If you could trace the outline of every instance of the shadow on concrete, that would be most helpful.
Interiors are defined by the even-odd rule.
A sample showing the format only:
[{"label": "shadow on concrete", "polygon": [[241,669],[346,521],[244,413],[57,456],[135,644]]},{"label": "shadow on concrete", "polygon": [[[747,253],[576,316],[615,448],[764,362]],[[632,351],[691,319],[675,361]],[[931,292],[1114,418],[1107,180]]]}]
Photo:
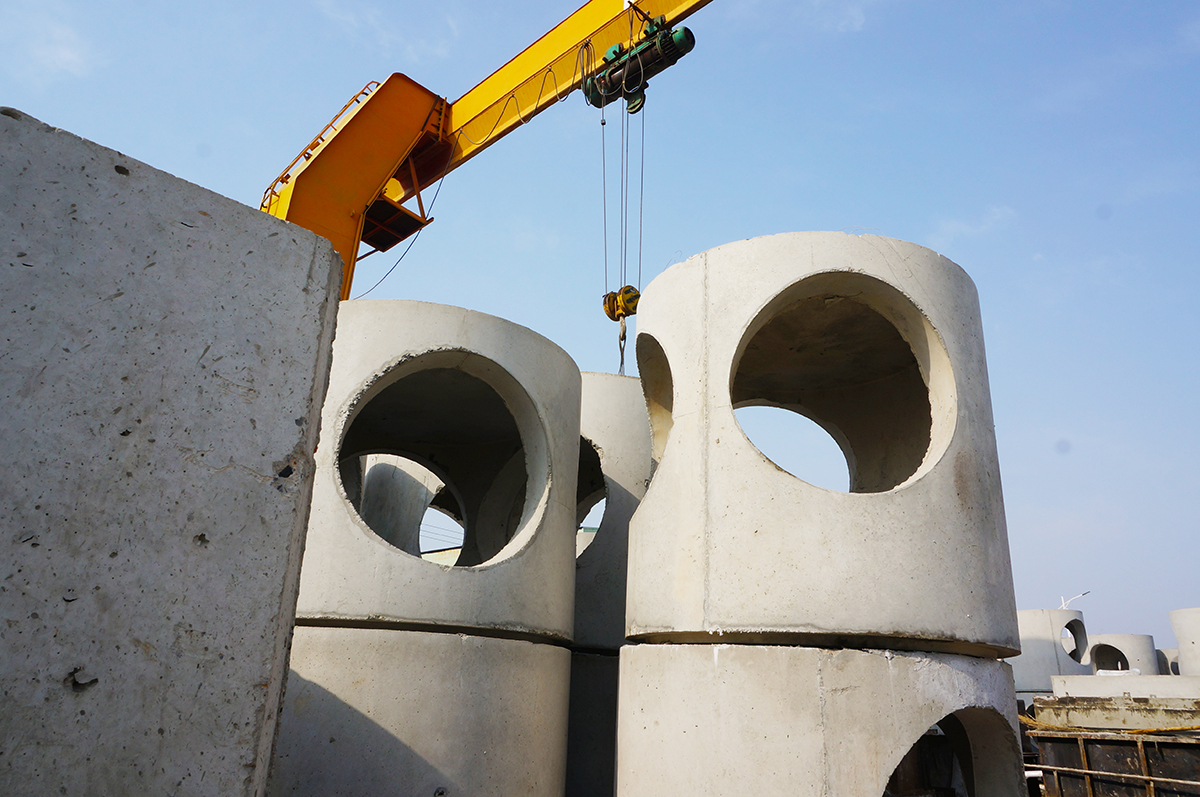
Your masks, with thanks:
[{"label": "shadow on concrete", "polygon": [[324,688],[292,671],[289,675],[270,780],[269,795],[309,795],[313,797],[371,795],[402,795],[414,797],[455,797],[464,793],[451,779],[374,721]]}]

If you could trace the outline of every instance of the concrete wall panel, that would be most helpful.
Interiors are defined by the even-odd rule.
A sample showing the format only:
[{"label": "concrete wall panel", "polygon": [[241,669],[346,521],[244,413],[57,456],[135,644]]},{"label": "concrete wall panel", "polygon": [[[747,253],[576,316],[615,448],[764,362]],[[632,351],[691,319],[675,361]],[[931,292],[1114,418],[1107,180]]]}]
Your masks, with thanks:
[{"label": "concrete wall panel", "polygon": [[[574,601],[575,497],[579,431],[580,374],[564,351],[527,329],[504,320],[458,308],[408,301],[349,301],[340,305],[329,396],[325,405],[310,528],[297,613],[304,621],[333,625],[364,621],[423,626],[494,629],[570,640]],[[369,454],[399,454],[425,465],[457,490],[467,513],[468,539],[457,567],[444,566],[404,552],[373,532],[351,504],[359,457]]]},{"label": "concrete wall panel", "polygon": [[954,714],[969,735],[976,797],[1023,795],[1010,668],[1002,662],[951,655],[744,645],[641,645],[624,647],[621,654],[617,792],[620,797],[673,794],[736,795],[838,795],[842,797],[878,797],[904,754],[931,726]]},{"label": "concrete wall panel", "polygon": [[[647,287],[640,302],[637,349],[659,467],[631,526],[628,635],[650,641],[716,638],[939,650],[994,655],[1017,650],[1018,634],[978,302],[973,283],[957,265],[920,246],[884,238],[826,233],[792,233],[727,244],[670,268]],[[745,437],[733,413],[735,406],[769,404],[799,411],[824,426],[845,450],[852,473],[852,493],[819,489],[778,468]]]},{"label": "concrete wall panel", "polygon": [[559,646],[455,634],[371,629],[297,627],[271,790],[274,795],[419,795],[423,797],[510,797],[514,795],[561,797],[564,787],[570,652]]},{"label": "concrete wall panel", "polygon": [[0,110],[0,266],[5,272],[1,313],[5,342],[0,384],[5,403],[4,476],[0,481],[0,519],[9,549],[0,566],[1,627],[0,794],[262,794],[279,705],[309,503],[320,407],[325,391],[341,265],[326,240],[13,111]]}]

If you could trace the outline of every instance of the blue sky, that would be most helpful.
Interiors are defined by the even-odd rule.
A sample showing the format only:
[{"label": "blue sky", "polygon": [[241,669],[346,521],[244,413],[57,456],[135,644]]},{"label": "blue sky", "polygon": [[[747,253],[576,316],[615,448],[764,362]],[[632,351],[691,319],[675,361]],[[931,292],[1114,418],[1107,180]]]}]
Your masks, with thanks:
[{"label": "blue sky", "polygon": [[[1200,604],[1200,482],[1196,467],[1200,400],[1197,230],[1200,216],[1200,3],[1013,1],[989,4],[888,0],[716,0],[688,21],[698,40],[695,51],[651,83],[646,110],[646,181],[642,254],[643,284],[673,262],[731,240],[794,230],[873,232],[930,246],[962,265],[975,279],[981,298],[1019,608],[1052,608],[1074,594],[1092,633],[1153,633],[1160,647],[1174,645],[1166,612]],[[263,189],[342,104],[367,82],[400,70],[452,101],[571,11],[575,2],[384,2],[380,0],[166,3],[0,0],[0,102],[240,201],[256,205]],[[604,283],[599,119],[576,93],[447,178],[433,214],[437,219],[373,298],[415,298],[464,306],[523,323],[558,343],[586,370],[616,370],[615,328],[598,309]],[[799,441],[781,464],[820,483],[838,478]],[[355,287],[365,290],[395,261],[383,253],[363,262]],[[609,163],[615,160],[618,112],[608,109]],[[767,426],[761,434],[786,441],[788,427]]]}]

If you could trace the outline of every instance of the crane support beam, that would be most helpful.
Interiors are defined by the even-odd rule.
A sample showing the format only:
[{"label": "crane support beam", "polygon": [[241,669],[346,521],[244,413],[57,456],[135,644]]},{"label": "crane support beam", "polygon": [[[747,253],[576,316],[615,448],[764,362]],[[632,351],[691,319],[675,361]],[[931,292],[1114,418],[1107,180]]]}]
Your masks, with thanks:
[{"label": "crane support beam", "polygon": [[[601,60],[608,49],[616,43],[631,47],[640,37],[643,26],[642,19],[621,0],[591,0],[452,104],[450,133],[456,142],[449,168],[455,168],[581,85],[582,81],[601,66]],[[647,16],[665,18],[668,27],[673,26],[708,4],[712,0],[641,0],[635,5]],[[584,63],[584,52],[591,52],[590,62]]]},{"label": "crane support beam", "polygon": [[[591,0],[452,104],[398,72],[381,83],[371,82],[351,100],[284,171],[264,194],[261,210],[300,225],[331,240],[344,261],[342,299],[348,298],[361,242],[375,251],[385,251],[430,223],[419,192],[577,88],[603,66],[603,55],[616,44],[631,48],[642,36],[644,17],[663,17],[668,28],[706,5],[712,0],[638,0],[636,13],[625,0]],[[403,205],[415,196],[419,211],[415,212]]]}]

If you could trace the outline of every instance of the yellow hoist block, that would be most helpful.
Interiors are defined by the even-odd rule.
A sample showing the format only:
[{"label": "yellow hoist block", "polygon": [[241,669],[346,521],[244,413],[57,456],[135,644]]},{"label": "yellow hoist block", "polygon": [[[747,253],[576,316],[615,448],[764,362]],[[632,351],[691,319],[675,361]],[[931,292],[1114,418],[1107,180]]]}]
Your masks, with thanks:
[{"label": "yellow hoist block", "polygon": [[603,300],[604,311],[611,320],[616,321],[636,314],[641,293],[631,285],[627,285],[617,291],[611,292],[604,295]]}]

